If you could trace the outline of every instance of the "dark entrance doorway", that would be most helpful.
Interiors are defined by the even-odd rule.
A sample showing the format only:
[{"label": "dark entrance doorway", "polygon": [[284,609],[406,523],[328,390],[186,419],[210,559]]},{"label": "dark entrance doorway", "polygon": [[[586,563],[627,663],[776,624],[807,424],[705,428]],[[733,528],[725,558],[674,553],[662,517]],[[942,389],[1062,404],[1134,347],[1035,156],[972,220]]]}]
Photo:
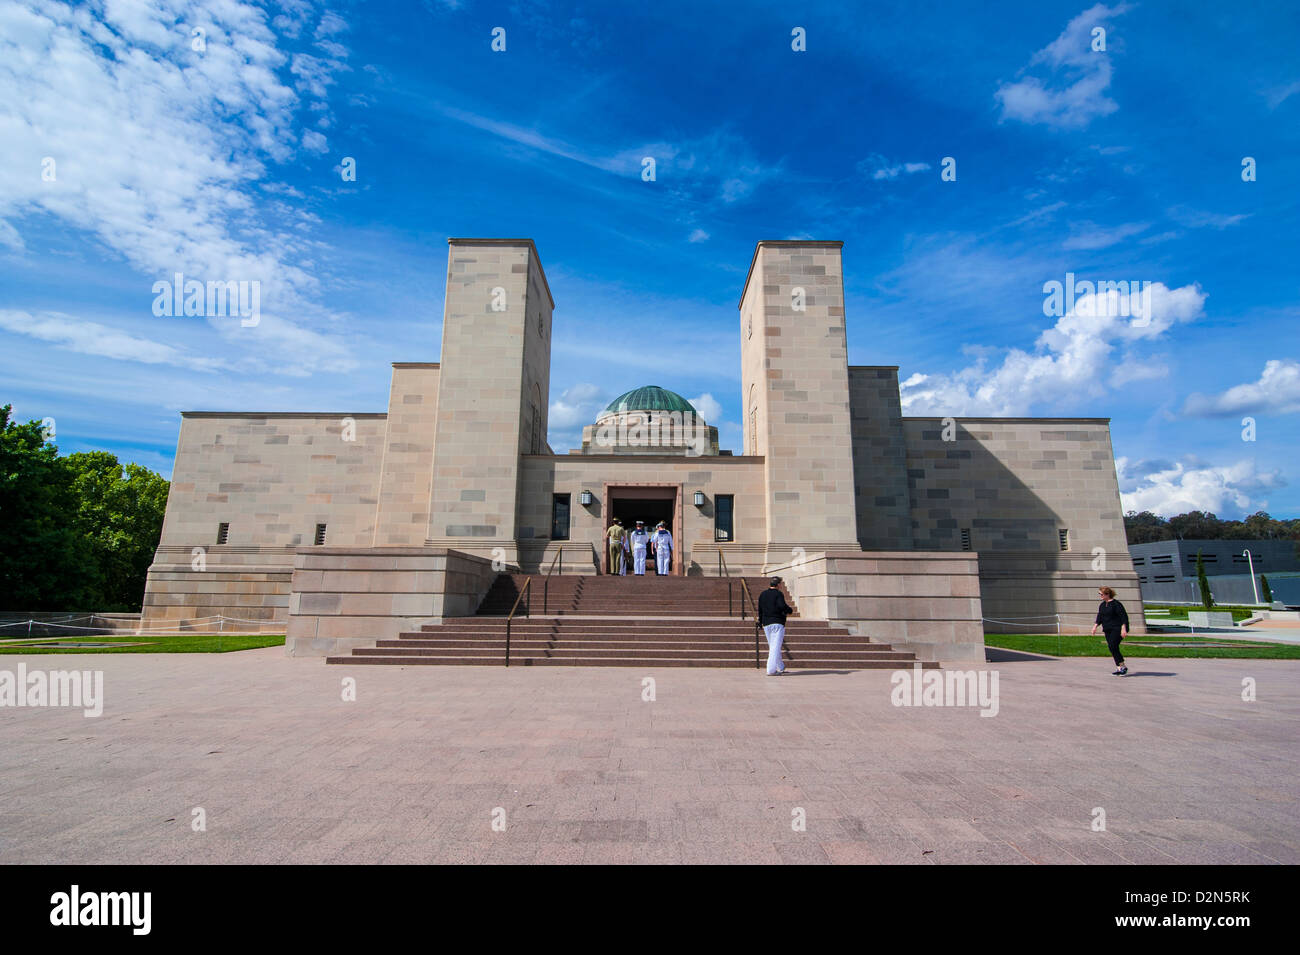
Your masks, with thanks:
[{"label": "dark entrance doorway", "polygon": [[[625,487],[608,488],[608,512],[612,518],[618,518],[628,533],[635,529],[636,520],[644,521],[648,532],[652,534],[660,520],[673,535],[674,545],[671,573],[681,574],[680,550],[681,546],[676,524],[677,508],[677,489],[673,487]],[[647,555],[646,572],[648,576],[656,573],[654,557]],[[606,572],[609,572],[607,552],[605,558]]]}]

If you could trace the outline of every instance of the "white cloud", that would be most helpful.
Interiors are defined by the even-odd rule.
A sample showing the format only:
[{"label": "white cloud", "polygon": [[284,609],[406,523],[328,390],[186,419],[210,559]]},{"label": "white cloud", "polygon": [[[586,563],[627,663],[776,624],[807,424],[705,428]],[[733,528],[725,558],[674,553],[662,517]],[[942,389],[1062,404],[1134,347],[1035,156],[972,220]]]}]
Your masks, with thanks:
[{"label": "white cloud", "polygon": [[654,160],[656,181],[663,184],[672,195],[691,194],[703,199],[731,204],[748,196],[762,183],[781,174],[781,166],[767,166],[758,160],[747,141],[724,129],[717,129],[704,136],[678,143],[648,142],[612,153],[600,148],[579,146],[540,131],[478,114],[458,107],[433,102],[429,105],[445,117],[520,146],[620,176],[642,176],[646,157]]},{"label": "white cloud", "polygon": [[1062,243],[1062,248],[1069,250],[1094,250],[1108,247],[1144,231],[1150,226],[1146,223],[1128,223],[1107,229],[1090,222],[1081,222],[1076,227],[1072,226],[1072,235]]},{"label": "white cloud", "polygon": [[552,401],[549,408],[548,422],[552,429],[566,430],[591,424],[610,399],[606,396],[606,392],[597,385],[589,383],[580,383],[565,390],[558,399]]},{"label": "white cloud", "polygon": [[895,180],[901,175],[905,174],[909,175],[931,169],[930,164],[925,162],[898,162],[892,163],[879,154],[873,154],[865,159],[858,162],[856,167],[860,174],[869,175],[874,181]]},{"label": "white cloud", "polygon": [[1056,405],[1077,399],[1099,397],[1112,385],[1121,383],[1114,369],[1119,363],[1128,380],[1151,373],[1140,370],[1142,359],[1132,356],[1117,360],[1116,349],[1156,340],[1177,323],[1192,321],[1202,313],[1205,294],[1195,285],[1171,290],[1159,282],[1149,287],[1151,315],[1144,325],[1122,314],[1130,309],[1124,297],[1112,292],[1102,296],[1094,294],[1081,295],[1069,311],[1039,336],[1034,353],[1015,348],[1008,351],[999,365],[990,369],[987,349],[974,364],[951,374],[912,374],[901,386],[903,411],[908,415],[1020,416],[1041,405]]},{"label": "white cloud", "polygon": [[702,229],[696,228],[691,233],[688,240],[691,243],[698,243],[706,241],[710,238],[709,233]]},{"label": "white cloud", "polygon": [[1112,78],[1111,52],[1094,52],[1092,48],[1092,31],[1094,27],[1108,28],[1109,20],[1131,9],[1126,3],[1110,9],[1103,4],[1096,4],[1071,20],[1057,39],[1034,55],[1023,73],[1035,67],[1045,66],[1046,79],[1029,74],[1016,82],[1002,84],[994,94],[1002,108],[1002,118],[1066,128],[1083,127],[1096,118],[1108,115],[1119,108],[1106,94]]},{"label": "white cloud", "polygon": [[716,424],[722,420],[723,411],[721,405],[711,394],[706,392],[698,397],[689,399],[690,402],[707,423]]},{"label": "white cloud", "polygon": [[1194,228],[1202,228],[1206,227],[1222,230],[1239,223],[1250,217],[1250,213],[1238,214],[1225,214],[1213,213],[1181,206],[1177,206],[1168,210],[1169,216],[1183,226]]},{"label": "white cloud", "polygon": [[1183,409],[1185,414],[1203,416],[1230,416],[1240,414],[1287,414],[1300,412],[1300,362],[1291,359],[1267,360],[1258,381],[1236,385],[1217,395],[1208,396],[1198,393],[1189,394]]},{"label": "white cloud", "polygon": [[327,152],[327,140],[325,136],[318,132],[313,130],[306,130],[302,136],[302,146],[312,152],[320,154]]},{"label": "white cloud", "polygon": [[200,371],[214,371],[228,367],[226,361],[192,355],[162,342],[130,335],[114,328],[59,313],[45,313],[33,315],[25,311],[0,310],[0,329],[45,341],[78,353],[120,360],[136,361],[149,364],[162,364]]},{"label": "white cloud", "polygon": [[1263,94],[1267,99],[1270,110],[1274,110],[1293,95],[1300,92],[1300,81],[1296,81],[1284,86],[1275,88],[1267,91]]},{"label": "white cloud", "polygon": [[315,38],[319,40],[339,33],[346,32],[349,28],[348,24],[337,14],[327,11],[323,16],[314,34]]},{"label": "white cloud", "polygon": [[[320,304],[320,245],[283,227],[264,202],[260,183],[274,184],[266,164],[292,160],[298,95],[279,78],[289,61],[260,7],[232,2],[210,5],[201,13],[207,42],[203,52],[191,50],[188,27],[195,11],[180,0],[133,3],[117,0],[100,8],[45,2],[36,13],[11,4],[0,5],[0,100],[8,104],[0,120],[0,166],[15,173],[0,178],[0,219],[9,223],[0,240],[20,250],[25,217],[54,218],[115,252],[140,276],[142,309],[148,307],[152,282],[178,272],[205,280],[248,280],[262,283],[262,319],[255,334],[226,340],[246,350],[247,369],[304,374],[314,368],[347,369],[355,363],[350,350],[335,336],[315,330],[339,317]],[[316,59],[315,81],[323,90],[331,67]],[[56,161],[54,182],[41,179],[43,157]]]},{"label": "white cloud", "polygon": [[0,218],[0,245],[6,246],[13,251],[20,252],[25,249],[25,244],[21,236],[11,224]]},{"label": "white cloud", "polygon": [[1115,460],[1124,511],[1149,511],[1166,517],[1194,510],[1214,512],[1220,515],[1236,513],[1246,514],[1267,508],[1267,493],[1285,486],[1286,482],[1278,470],[1260,471],[1253,461],[1243,460],[1227,466],[1207,465],[1190,458],[1181,462],[1131,463],[1125,456]]}]

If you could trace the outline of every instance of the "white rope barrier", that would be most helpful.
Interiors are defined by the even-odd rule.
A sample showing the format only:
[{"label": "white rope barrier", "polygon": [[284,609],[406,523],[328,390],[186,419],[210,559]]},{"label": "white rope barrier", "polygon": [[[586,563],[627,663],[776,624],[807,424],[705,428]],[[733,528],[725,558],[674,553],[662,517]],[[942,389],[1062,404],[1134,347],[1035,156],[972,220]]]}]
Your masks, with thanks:
[{"label": "white rope barrier", "polygon": [[[225,623],[238,623],[255,625],[260,628],[265,627],[279,628],[278,624],[273,621],[228,617],[224,615],[214,615],[209,617],[192,618],[186,623],[163,627],[116,629],[104,626],[80,626],[32,619],[4,624],[0,624],[0,629],[16,627],[26,627],[30,636],[32,627],[47,627],[58,630],[73,631],[93,631],[95,635],[112,636],[139,636],[185,632],[197,627],[210,627],[217,624],[219,634]],[[95,615],[69,615],[66,619],[94,619]],[[210,630],[197,632],[215,632]]]},{"label": "white rope barrier", "polygon": [[1025,617],[1007,619],[1000,619],[983,617],[981,621],[992,623],[1015,626],[1033,626],[1036,624],[1030,623],[1022,623],[1019,621],[1054,621],[1058,635],[1061,633],[1061,618],[1059,614]]}]

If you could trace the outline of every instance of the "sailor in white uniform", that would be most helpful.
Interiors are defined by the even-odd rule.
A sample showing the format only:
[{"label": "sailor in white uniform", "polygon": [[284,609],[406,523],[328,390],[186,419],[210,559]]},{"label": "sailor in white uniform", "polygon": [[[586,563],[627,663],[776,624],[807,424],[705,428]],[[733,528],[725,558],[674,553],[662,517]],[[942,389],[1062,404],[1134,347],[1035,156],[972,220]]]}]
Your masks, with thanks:
[{"label": "sailor in white uniform", "polygon": [[651,539],[651,543],[656,559],[656,567],[658,575],[668,575],[671,571],[673,540],[671,533],[667,529],[662,521],[657,526],[654,534]]},{"label": "sailor in white uniform", "polygon": [[645,575],[647,549],[650,541],[650,535],[646,529],[643,521],[637,520],[635,529],[630,536],[630,543],[635,575]]}]

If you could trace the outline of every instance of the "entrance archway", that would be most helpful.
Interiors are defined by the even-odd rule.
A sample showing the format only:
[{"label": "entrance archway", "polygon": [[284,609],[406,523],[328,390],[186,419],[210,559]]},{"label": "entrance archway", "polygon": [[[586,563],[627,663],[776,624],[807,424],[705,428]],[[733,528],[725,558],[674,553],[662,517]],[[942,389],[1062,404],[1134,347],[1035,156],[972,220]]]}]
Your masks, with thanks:
[{"label": "entrance archway", "polygon": [[[660,520],[673,535],[672,575],[684,574],[680,485],[626,484],[615,485],[607,484],[605,489],[605,512],[611,518],[618,518],[629,533],[635,526],[636,520],[644,520],[651,534]],[[647,558],[647,575],[655,575],[655,561],[651,558]],[[607,547],[604,562],[606,573],[610,572]]]}]

